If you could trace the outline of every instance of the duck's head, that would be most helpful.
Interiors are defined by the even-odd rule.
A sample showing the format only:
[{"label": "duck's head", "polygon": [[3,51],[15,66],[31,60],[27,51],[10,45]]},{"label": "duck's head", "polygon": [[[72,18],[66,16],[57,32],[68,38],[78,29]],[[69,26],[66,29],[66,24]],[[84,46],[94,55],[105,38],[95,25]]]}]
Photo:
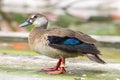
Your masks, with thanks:
[{"label": "duck's head", "polygon": [[48,21],[46,17],[44,15],[40,14],[34,14],[30,16],[25,22],[18,26],[23,27],[25,27],[33,24],[34,25],[36,26],[34,27],[42,27],[46,28],[48,23]]}]

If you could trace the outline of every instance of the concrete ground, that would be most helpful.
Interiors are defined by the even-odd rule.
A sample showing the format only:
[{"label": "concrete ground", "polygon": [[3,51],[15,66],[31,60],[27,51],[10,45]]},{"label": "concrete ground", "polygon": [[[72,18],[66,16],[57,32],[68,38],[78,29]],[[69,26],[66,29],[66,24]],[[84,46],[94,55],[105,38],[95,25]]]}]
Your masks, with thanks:
[{"label": "concrete ground", "polygon": [[[5,67],[9,68],[8,70],[10,69],[12,68],[13,69],[19,70],[19,68],[23,68],[23,70],[25,69],[29,71],[39,70],[44,67],[49,67],[54,66],[57,61],[56,59],[52,59],[44,56],[24,56],[10,55],[0,54],[0,74],[0,80],[62,80],[60,79],[48,78],[44,77],[38,78],[38,77],[22,75],[14,75],[3,73],[1,71],[7,70],[6,68]],[[100,64],[90,61],[85,61],[75,58],[68,58],[70,59],[66,59],[66,63],[67,75],[80,73],[82,71],[96,71],[96,72],[98,71],[107,72],[105,71],[110,72],[120,72],[120,63],[117,63],[107,62],[107,64]]]}]

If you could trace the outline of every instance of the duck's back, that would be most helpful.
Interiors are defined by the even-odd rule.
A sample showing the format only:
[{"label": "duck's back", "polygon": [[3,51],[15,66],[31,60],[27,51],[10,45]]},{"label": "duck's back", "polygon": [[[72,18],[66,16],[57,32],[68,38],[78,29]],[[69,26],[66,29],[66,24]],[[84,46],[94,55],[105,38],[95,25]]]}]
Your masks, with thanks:
[{"label": "duck's back", "polygon": [[74,31],[69,29],[63,28],[52,28],[54,29],[50,29],[45,32],[50,36],[56,36],[63,37],[67,36],[70,37],[74,37],[86,43],[94,44],[96,41],[96,40],[85,34],[79,31]]}]

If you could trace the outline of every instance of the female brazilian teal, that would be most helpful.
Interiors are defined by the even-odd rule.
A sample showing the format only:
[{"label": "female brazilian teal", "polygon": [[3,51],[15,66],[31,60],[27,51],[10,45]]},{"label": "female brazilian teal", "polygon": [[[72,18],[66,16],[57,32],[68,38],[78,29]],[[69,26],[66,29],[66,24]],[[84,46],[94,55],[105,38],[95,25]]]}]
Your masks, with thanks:
[{"label": "female brazilian teal", "polygon": [[19,26],[22,27],[23,27],[34,24],[35,26],[31,31],[29,35],[28,42],[29,40],[29,44],[31,48],[31,49],[38,53],[54,58],[59,59],[58,63],[57,64],[54,68],[45,68],[41,70],[44,70],[49,71],[48,74],[61,74],[65,72],[66,72],[65,67],[65,58],[75,57],[80,56],[86,56],[91,60],[100,63],[106,63],[101,59],[99,57],[100,51],[96,48],[94,44],[97,41],[95,40],[89,36],[83,33],[78,31],[74,31],[69,29],[63,28],[57,28],[47,29],[48,21],[46,17],[44,15],[40,14],[33,14],[35,15],[31,15],[24,23]]}]

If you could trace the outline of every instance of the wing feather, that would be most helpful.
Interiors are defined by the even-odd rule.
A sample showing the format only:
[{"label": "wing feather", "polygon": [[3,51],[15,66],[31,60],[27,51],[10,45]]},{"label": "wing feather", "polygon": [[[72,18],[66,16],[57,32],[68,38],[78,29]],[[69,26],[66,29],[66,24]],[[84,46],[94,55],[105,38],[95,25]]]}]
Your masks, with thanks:
[{"label": "wing feather", "polygon": [[48,35],[51,36],[56,36],[63,37],[67,36],[70,37],[74,37],[86,43],[88,43],[93,44],[97,41],[91,37],[90,36],[83,33],[79,31],[74,31],[69,29],[63,28],[52,28],[54,29],[49,29],[47,32]]},{"label": "wing feather", "polygon": [[64,37],[52,36],[48,36],[49,46],[51,46],[51,47],[59,49],[63,51],[71,52],[75,52],[90,53],[94,53],[99,54],[100,53],[97,49],[94,44],[92,44],[86,43],[81,41],[76,38],[72,37],[66,37],[68,36]]}]

